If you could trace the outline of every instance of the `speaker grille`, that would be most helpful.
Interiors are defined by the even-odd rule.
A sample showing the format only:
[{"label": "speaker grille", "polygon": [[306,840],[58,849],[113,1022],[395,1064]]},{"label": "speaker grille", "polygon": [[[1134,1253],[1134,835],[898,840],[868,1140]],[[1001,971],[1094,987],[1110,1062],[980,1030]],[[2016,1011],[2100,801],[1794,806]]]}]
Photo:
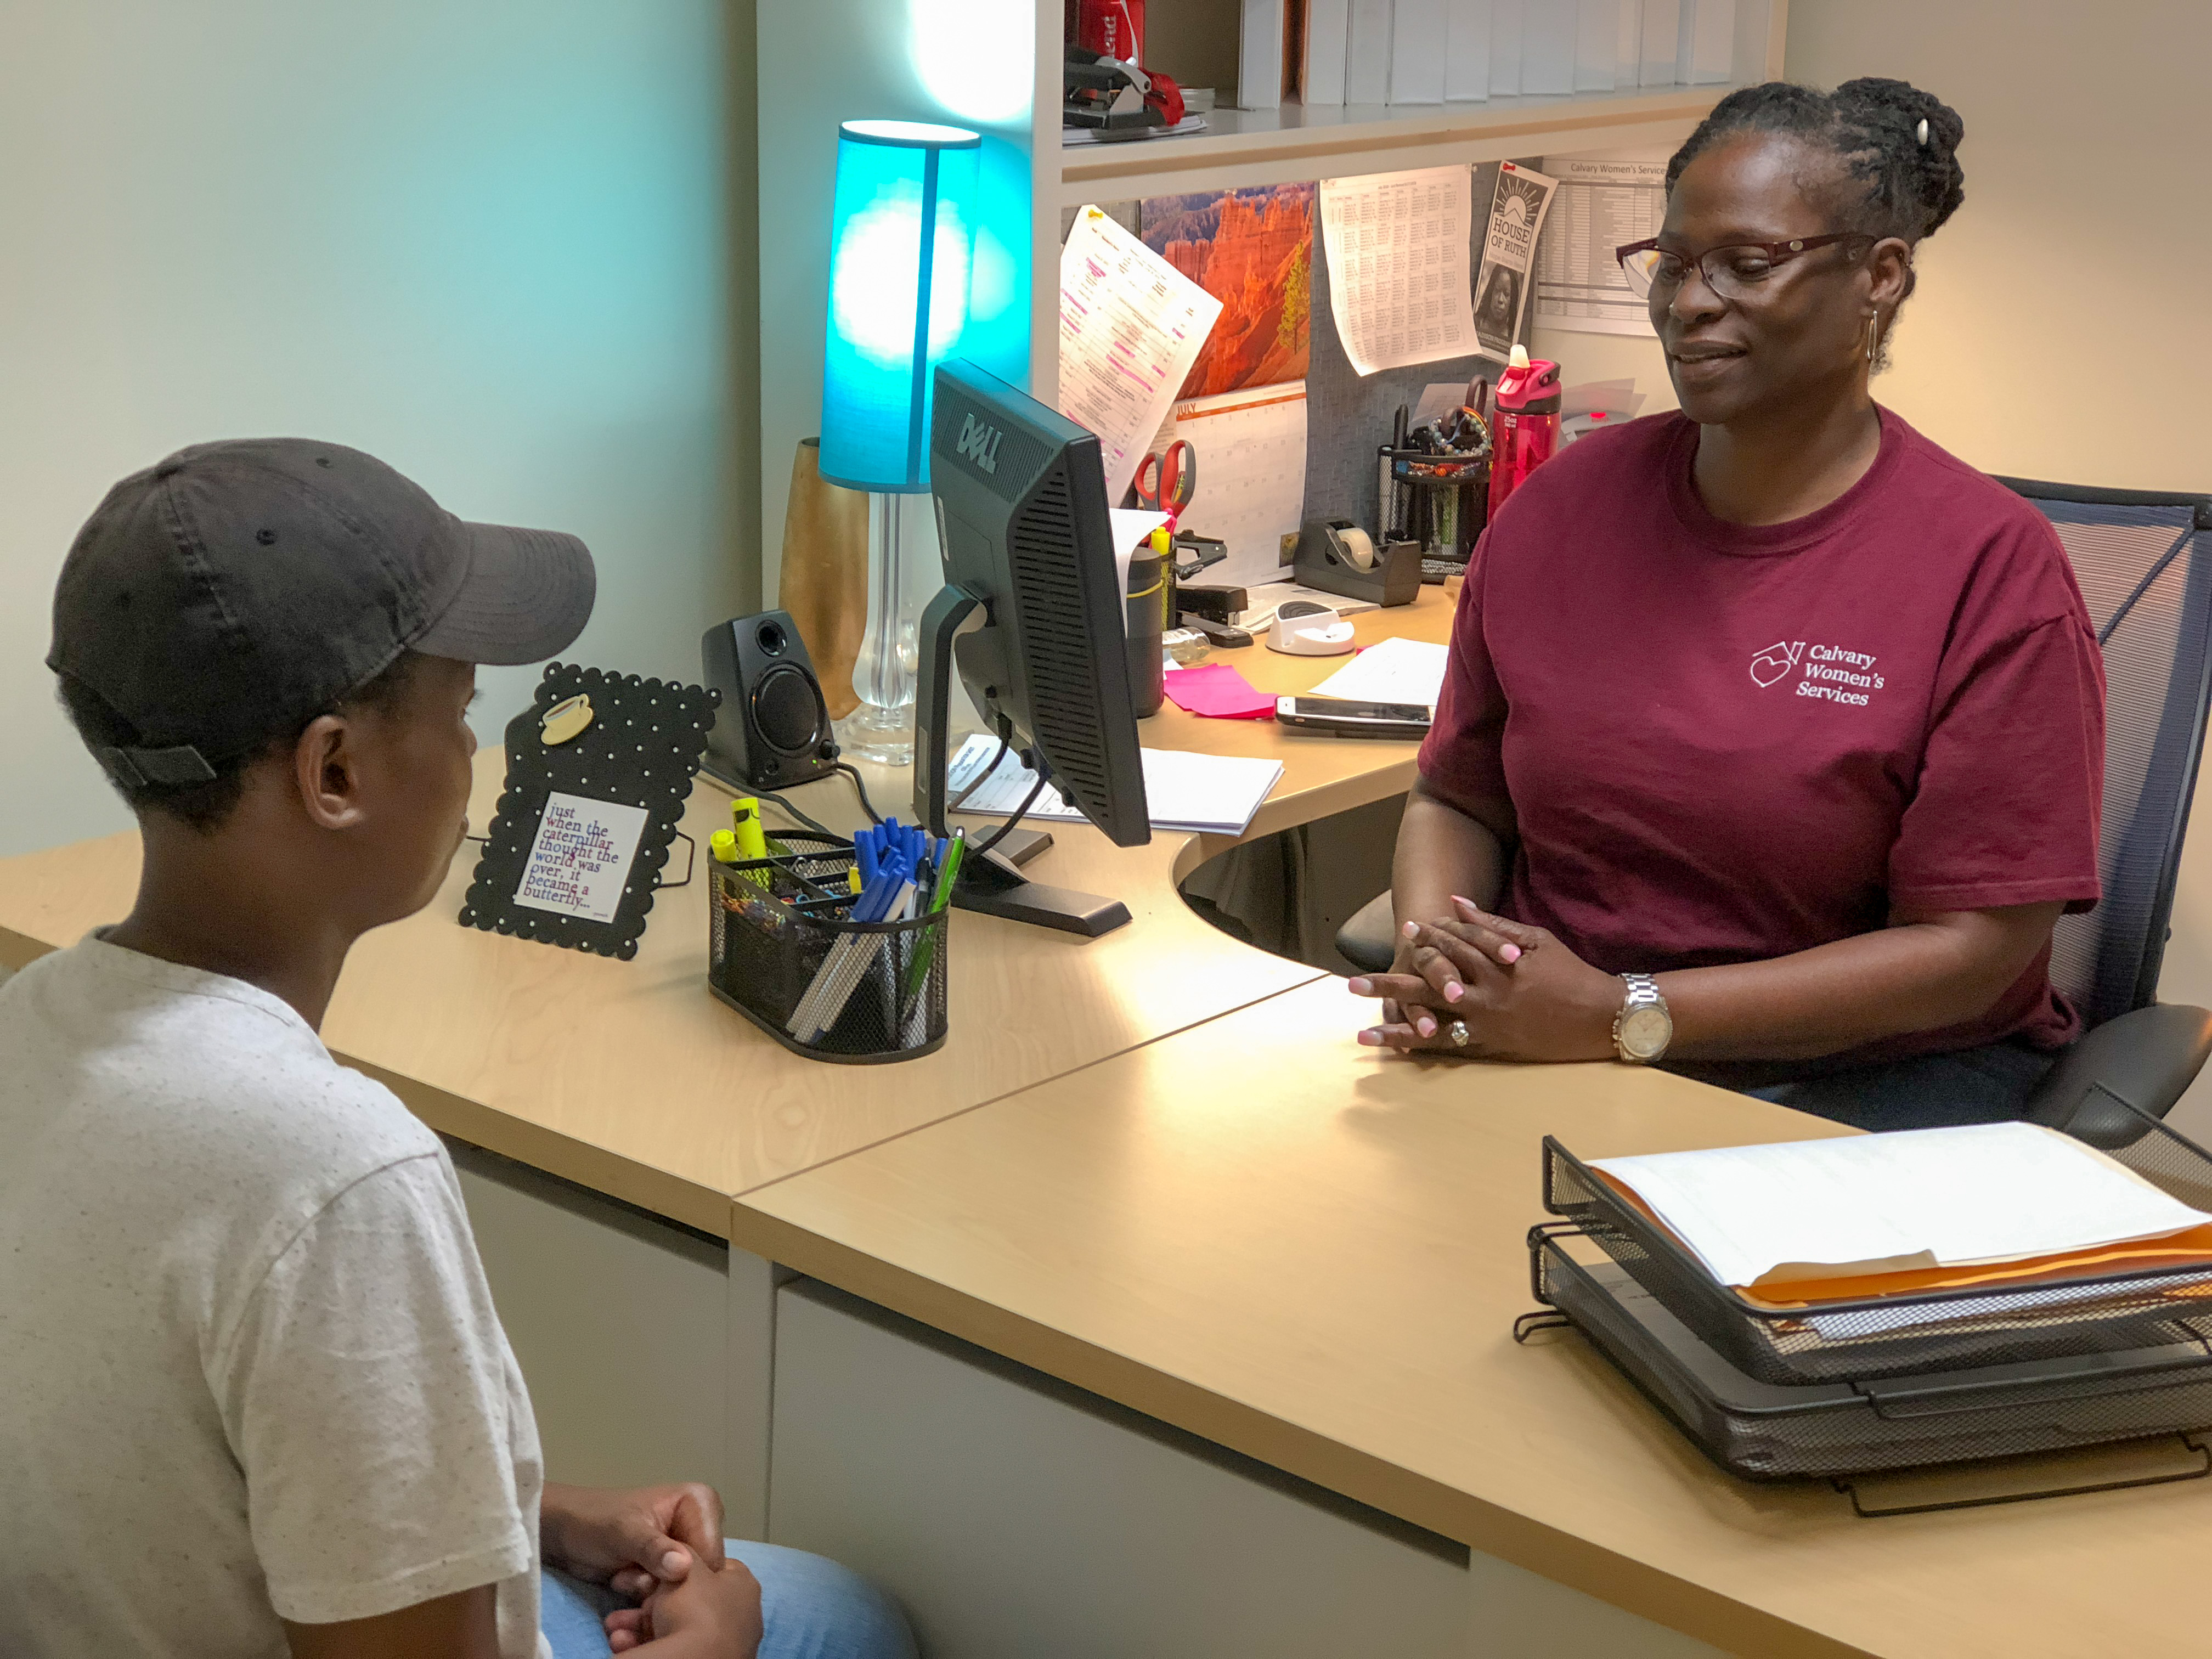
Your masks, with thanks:
[{"label": "speaker grille", "polygon": [[1085,635],[1079,572],[1069,552],[1075,544],[1073,511],[1066,469],[1055,468],[1048,475],[1012,526],[1011,550],[1020,600],[1021,641],[1036,736],[1048,756],[1058,787],[1097,822],[1105,822],[1109,795],[1109,771],[1100,716],[1102,691],[1096,666],[1101,648],[1119,648],[1119,641],[1098,641]]},{"label": "speaker grille", "polygon": [[753,696],[754,720],[767,744],[782,754],[797,755],[811,750],[819,739],[817,703],[805,674],[788,665],[771,668],[761,679]]}]

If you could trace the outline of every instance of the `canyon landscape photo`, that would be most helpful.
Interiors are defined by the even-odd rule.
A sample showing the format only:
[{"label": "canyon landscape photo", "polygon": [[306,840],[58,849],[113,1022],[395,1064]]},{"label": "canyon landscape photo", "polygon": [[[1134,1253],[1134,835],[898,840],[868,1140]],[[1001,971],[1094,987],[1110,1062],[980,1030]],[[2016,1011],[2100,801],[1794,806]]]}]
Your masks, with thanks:
[{"label": "canyon landscape photo", "polygon": [[1309,358],[1316,186],[1310,182],[1146,199],[1140,205],[1140,236],[1146,244],[1223,303],[1223,311],[1180,392],[1180,398],[1204,397],[1304,378]]}]

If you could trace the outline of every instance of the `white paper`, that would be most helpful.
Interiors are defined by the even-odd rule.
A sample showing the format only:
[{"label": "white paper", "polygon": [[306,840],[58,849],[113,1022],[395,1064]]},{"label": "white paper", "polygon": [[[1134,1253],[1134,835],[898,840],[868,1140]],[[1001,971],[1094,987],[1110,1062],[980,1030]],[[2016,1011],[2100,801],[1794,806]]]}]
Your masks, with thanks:
[{"label": "white paper", "polygon": [[514,902],[518,905],[601,923],[615,920],[635,854],[649,816],[643,808],[555,792],[550,792]]},{"label": "white paper", "polygon": [[1617,247],[1657,234],[1664,220],[1666,152],[1626,151],[1546,157],[1543,166],[1559,182],[1549,210],[1549,232],[1541,240],[1536,280],[1535,321],[1540,325],[1586,332],[1653,337],[1646,301],[1632,289],[1614,254]]},{"label": "white paper", "polygon": [[1501,362],[1507,360],[1513,344],[1521,340],[1528,310],[1529,289],[1537,246],[1555,184],[1552,178],[1507,161],[1500,164],[1487,222],[1480,271],[1476,282],[1474,322],[1478,350]]},{"label": "white paper", "polygon": [[1445,98],[1451,101],[1486,100],[1490,94],[1491,0],[1447,0]]},{"label": "white paper", "polygon": [[1237,95],[1242,108],[1270,109],[1280,106],[1285,0],[1243,0]]},{"label": "white paper", "polygon": [[1574,85],[1577,92],[1614,90],[1621,0],[1579,0]]},{"label": "white paper", "polygon": [[1367,702],[1434,706],[1439,698],[1446,669],[1448,648],[1445,645],[1395,637],[1363,650],[1340,669],[1304,695]]},{"label": "white paper", "polygon": [[1493,95],[1515,95],[1520,92],[1525,0],[1491,0],[1490,89]]},{"label": "white paper", "polygon": [[1445,0],[1395,0],[1389,101],[1394,105],[1442,103],[1444,95],[1446,41]]},{"label": "white paper", "polygon": [[1358,374],[1465,355],[1474,349],[1475,335],[1469,295],[1470,169],[1460,165],[1322,181],[1320,194],[1331,307],[1347,356]]},{"label": "white paper", "polygon": [[1309,0],[1306,21],[1305,58],[1301,78],[1301,101],[1310,106],[1340,106],[1346,101],[1345,92],[1350,0]]},{"label": "white paper", "polygon": [[1344,102],[1347,105],[1382,105],[1387,99],[1393,0],[1351,0],[1347,41]]},{"label": "white paper", "polygon": [[1191,501],[1180,514],[1177,528],[1223,541],[1228,557],[1205,571],[1204,581],[1240,586],[1277,580],[1281,569],[1281,540],[1300,527],[1306,474],[1308,405],[1303,380],[1176,403],[1149,447],[1162,454],[1175,439],[1188,443],[1197,474]]},{"label": "white paper", "polygon": [[[1140,754],[1152,829],[1240,836],[1284,771],[1279,761],[1144,748]],[[1005,817],[1018,809],[1035,782],[1035,775],[1010,751],[957,810],[963,814]],[[997,749],[997,739],[984,733],[970,736],[947,765],[949,794],[957,795],[977,777]],[[1027,817],[1084,823],[1084,816],[1048,784],[1026,814]]]},{"label": "white paper", "polygon": [[1128,573],[1136,549],[1153,531],[1167,524],[1168,514],[1144,509],[1109,508],[1109,532],[1113,542],[1116,568],[1117,592],[1128,592]]},{"label": "white paper", "polygon": [[1096,206],[1087,204],[1078,211],[1060,263],[1060,405],[1062,414],[1099,436],[1109,503],[1118,502],[1128,489],[1144,453],[1220,313],[1221,304]]},{"label": "white paper", "polygon": [[1742,1286],[1870,1273],[2002,1262],[2167,1235],[2212,1221],[2082,1143],[2040,1125],[2011,1122],[1595,1161],[1592,1166],[1631,1188],[1723,1284]]},{"label": "white paper", "polygon": [[1565,94],[1574,89],[1577,28],[1577,0],[1524,0],[1520,90],[1524,94]]}]

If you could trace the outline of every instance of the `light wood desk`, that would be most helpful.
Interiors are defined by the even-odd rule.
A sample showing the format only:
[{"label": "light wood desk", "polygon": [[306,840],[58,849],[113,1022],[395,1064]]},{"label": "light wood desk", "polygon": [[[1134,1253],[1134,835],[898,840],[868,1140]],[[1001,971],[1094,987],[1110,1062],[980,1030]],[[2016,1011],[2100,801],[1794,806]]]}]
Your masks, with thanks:
[{"label": "light wood desk", "polygon": [[1532,1307],[1524,1232],[1539,1219],[1541,1136],[1595,1157],[1844,1133],[1821,1121],[1665,1075],[1608,1066],[1518,1067],[1415,1061],[1353,1048],[1347,1037],[1366,1007],[1333,979],[1297,989],[952,1121],[746,1195],[734,1206],[732,1239],[890,1309],[1730,1651],[1759,1656],[1877,1655],[1913,1659],[2212,1652],[2194,1589],[2212,1547],[2212,1492],[2186,1485],[1869,1522],[1818,1486],[1760,1486],[1722,1476],[1575,1334],[1511,1342],[1513,1316]]},{"label": "light wood desk", "polygon": [[[1133,921],[1097,941],[963,912],[952,924],[950,1040],[935,1055],[885,1066],[835,1066],[794,1057],[707,994],[705,881],[660,896],[634,960],[626,963],[463,927],[455,922],[474,860],[465,848],[435,902],[415,917],[365,937],[352,954],[323,1028],[333,1053],[383,1080],[439,1131],[720,1237],[732,1195],[1105,1058],[1316,977],[1317,970],[1249,949],[1204,923],[1176,896],[1176,881],[1227,841],[1165,833],[1142,848],[1118,849],[1086,826],[1054,826],[1054,845],[1030,867],[1042,882],[1124,898]],[[1148,746],[1279,757],[1286,770],[1249,832],[1255,836],[1403,792],[1413,778],[1413,744],[1285,736],[1269,721],[1201,720],[1169,704],[1139,727]],[[128,912],[138,875],[136,832],[0,860],[0,966],[17,967]],[[1396,635],[1440,641],[1448,636],[1454,587],[1425,589],[1415,605],[1357,619],[1364,642]],[[1259,647],[1217,655],[1272,692],[1307,689],[1343,660],[1284,657]],[[863,821],[848,781],[839,777],[794,792],[805,811],[839,829]],[[702,781],[683,821],[704,860],[708,834],[726,823],[726,794]],[[868,768],[878,810],[910,817],[911,773]],[[501,752],[480,754],[471,823],[489,823],[501,785]]]}]

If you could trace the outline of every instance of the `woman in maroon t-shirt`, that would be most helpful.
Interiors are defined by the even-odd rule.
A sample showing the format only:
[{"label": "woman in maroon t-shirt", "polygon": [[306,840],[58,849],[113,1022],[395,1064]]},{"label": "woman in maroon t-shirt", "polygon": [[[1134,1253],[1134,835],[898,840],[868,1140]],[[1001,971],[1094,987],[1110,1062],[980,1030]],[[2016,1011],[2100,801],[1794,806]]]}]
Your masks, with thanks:
[{"label": "woman in maroon t-shirt", "polygon": [[1394,971],[1352,981],[1385,1006],[1363,1042],[1510,1059],[1658,1060],[1869,1127],[2013,1117],[2079,1020],[2047,979],[2051,927],[2063,909],[2095,902],[2104,689],[2096,641],[2061,547],[2040,514],[1874,404],[1868,386],[1898,308],[1913,288],[1912,251],[1962,200],[1957,114],[1904,82],[1862,79],[1828,94],[1775,82],[1727,97],[1671,161],[1666,228],[1640,258],[1680,410],[1588,437],[1531,477],[1488,528],[1462,590],[1448,677],[1397,843],[1393,899],[1402,940]]}]

